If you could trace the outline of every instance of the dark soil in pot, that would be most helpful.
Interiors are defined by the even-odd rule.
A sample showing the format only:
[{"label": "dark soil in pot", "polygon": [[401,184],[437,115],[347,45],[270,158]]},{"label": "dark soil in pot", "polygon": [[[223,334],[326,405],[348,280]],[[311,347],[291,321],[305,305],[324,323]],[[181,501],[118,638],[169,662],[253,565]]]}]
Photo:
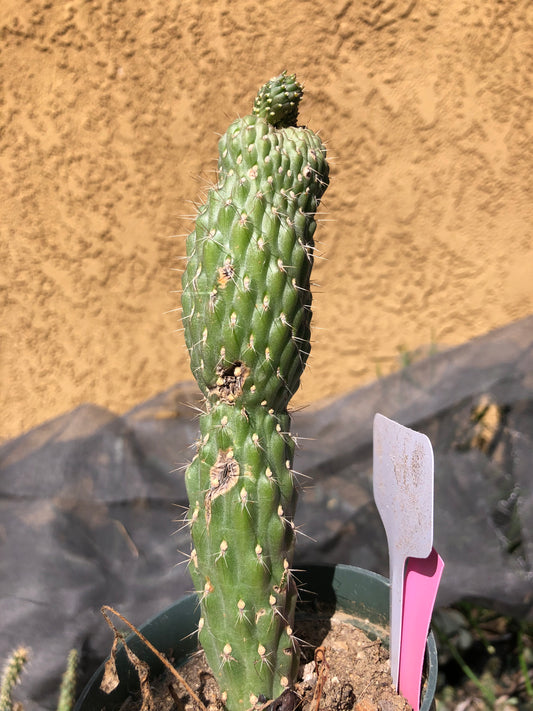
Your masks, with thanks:
[{"label": "dark soil in pot", "polygon": [[[302,711],[332,710],[339,711],[407,711],[411,708],[405,700],[395,692],[391,679],[388,651],[379,639],[373,641],[361,630],[351,624],[347,615],[337,612],[332,618],[300,620],[296,627],[296,635],[301,641],[302,658],[299,677],[295,687],[296,696],[281,705],[278,711],[293,711],[296,707]],[[178,670],[198,695],[209,711],[219,711],[222,707],[219,697],[218,686],[205,660],[205,654],[201,651]],[[153,711],[197,711],[197,707],[172,675],[164,673],[153,686]],[[122,707],[121,711],[141,711],[142,702],[138,693]]]}]

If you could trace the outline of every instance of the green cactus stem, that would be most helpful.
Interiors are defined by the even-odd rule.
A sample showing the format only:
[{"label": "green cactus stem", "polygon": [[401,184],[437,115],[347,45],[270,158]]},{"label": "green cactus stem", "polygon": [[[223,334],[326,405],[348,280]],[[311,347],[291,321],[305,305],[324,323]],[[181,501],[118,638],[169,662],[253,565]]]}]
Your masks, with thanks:
[{"label": "green cactus stem", "polygon": [[[19,681],[21,673],[29,657],[29,650],[24,647],[20,647],[13,651],[5,665],[0,683],[0,711],[12,711],[16,708],[22,709],[22,705],[13,703],[12,695],[14,688]],[[78,652],[74,649],[70,651],[60,687],[57,711],[71,711],[74,706],[76,691]]]},{"label": "green cactus stem", "polygon": [[74,705],[76,694],[78,654],[76,649],[72,649],[69,653],[66,668],[61,681],[59,696],[57,707],[57,711],[71,711]]},{"label": "green cactus stem", "polygon": [[192,543],[189,568],[201,602],[200,639],[229,711],[243,710],[276,698],[293,684],[300,652],[292,631],[297,589],[291,571],[295,536],[293,521],[297,490],[292,467],[294,448],[287,405],[299,384],[310,350],[311,293],[310,280],[314,249],[315,215],[329,181],[325,147],[313,131],[296,125],[302,90],[294,76],[284,73],[268,82],[258,93],[252,114],[233,122],[219,142],[218,179],[198,211],[195,228],[187,240],[187,264],[183,277],[182,316],[192,371],[206,399],[196,454],[186,473]]},{"label": "green cactus stem", "polygon": [[25,647],[19,647],[12,652],[5,665],[0,683],[0,711],[12,711],[13,707],[12,693],[16,685],[19,681],[23,669],[28,660],[29,652]]}]

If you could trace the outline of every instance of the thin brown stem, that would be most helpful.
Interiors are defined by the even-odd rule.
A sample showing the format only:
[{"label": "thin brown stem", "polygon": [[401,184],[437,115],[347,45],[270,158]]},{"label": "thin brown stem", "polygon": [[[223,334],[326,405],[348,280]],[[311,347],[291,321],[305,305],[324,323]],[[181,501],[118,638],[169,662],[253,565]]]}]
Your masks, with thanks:
[{"label": "thin brown stem", "polygon": [[185,680],[163,654],[157,650],[141,632],[121,614],[113,608],[105,604],[101,609],[102,614],[111,628],[114,629],[114,626],[105,611],[108,611],[119,618],[125,625],[129,627],[150,650],[164,665],[176,679],[180,683],[202,711],[207,711],[206,707],[197,695]]}]

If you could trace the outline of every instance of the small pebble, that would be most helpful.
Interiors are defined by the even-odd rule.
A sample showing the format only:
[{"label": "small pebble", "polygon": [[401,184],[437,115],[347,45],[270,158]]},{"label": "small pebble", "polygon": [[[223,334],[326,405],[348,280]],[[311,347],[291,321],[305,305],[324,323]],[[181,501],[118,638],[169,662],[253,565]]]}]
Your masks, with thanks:
[{"label": "small pebble", "polygon": [[356,703],[355,708],[354,706],[354,711],[379,711],[378,706],[368,699],[362,699]]},{"label": "small pebble", "polygon": [[395,706],[394,702],[388,699],[383,699],[379,701],[378,702],[378,710],[381,711],[394,711],[398,707],[396,706]]},{"label": "small pebble", "polygon": [[315,663],[316,662],[312,661],[304,665],[302,677],[303,681],[306,685],[311,686],[316,683],[317,675],[315,669]]}]

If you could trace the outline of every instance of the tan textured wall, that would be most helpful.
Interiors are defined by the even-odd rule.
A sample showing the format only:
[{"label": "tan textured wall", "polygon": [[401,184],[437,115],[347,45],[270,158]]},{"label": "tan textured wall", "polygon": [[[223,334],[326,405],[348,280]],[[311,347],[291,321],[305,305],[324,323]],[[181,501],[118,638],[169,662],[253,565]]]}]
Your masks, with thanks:
[{"label": "tan textured wall", "polygon": [[411,349],[430,343],[453,345],[533,312],[533,158],[533,3],[509,0],[351,1],[317,3],[301,1],[161,0],[3,0],[1,18],[0,188],[2,416],[0,437],[12,436],[87,400],[120,412],[177,381],[191,377],[176,312],[163,315],[178,305],[179,260],[190,223],[180,217],[191,213],[215,167],[217,136],[236,115],[248,113],[257,87],[284,68],[295,71],[306,87],[300,120],[321,131],[334,159],[331,186],[324,203],[318,237],[327,259],[317,262],[313,354],[296,405],[343,392],[395,367],[400,347]]}]

